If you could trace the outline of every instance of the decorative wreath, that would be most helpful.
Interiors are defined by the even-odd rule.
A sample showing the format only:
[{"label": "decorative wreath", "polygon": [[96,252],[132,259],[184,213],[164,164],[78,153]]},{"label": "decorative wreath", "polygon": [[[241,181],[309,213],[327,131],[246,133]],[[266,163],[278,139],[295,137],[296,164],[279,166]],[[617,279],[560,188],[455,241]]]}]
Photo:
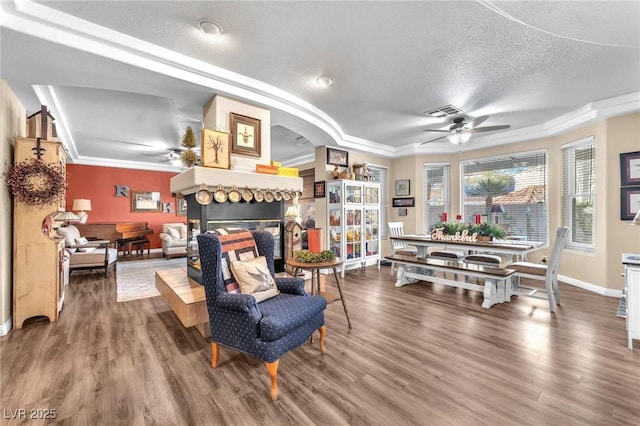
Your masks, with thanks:
[{"label": "decorative wreath", "polygon": [[36,205],[48,204],[59,199],[64,195],[67,185],[64,172],[55,164],[46,162],[40,159],[33,158],[28,160],[9,165],[8,170],[5,174],[5,179],[12,194],[27,204]]}]

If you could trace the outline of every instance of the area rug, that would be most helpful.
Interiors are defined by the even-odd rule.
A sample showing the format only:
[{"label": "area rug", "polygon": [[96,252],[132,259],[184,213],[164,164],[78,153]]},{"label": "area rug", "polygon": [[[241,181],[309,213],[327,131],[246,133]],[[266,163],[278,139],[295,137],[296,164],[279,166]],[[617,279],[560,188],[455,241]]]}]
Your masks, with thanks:
[{"label": "area rug", "polygon": [[186,268],[187,262],[185,257],[166,260],[168,259],[159,259],[136,261],[118,262],[117,267],[116,279],[117,287],[117,302],[123,302],[140,299],[154,297],[160,295],[155,286],[155,273],[160,270],[171,269]]}]

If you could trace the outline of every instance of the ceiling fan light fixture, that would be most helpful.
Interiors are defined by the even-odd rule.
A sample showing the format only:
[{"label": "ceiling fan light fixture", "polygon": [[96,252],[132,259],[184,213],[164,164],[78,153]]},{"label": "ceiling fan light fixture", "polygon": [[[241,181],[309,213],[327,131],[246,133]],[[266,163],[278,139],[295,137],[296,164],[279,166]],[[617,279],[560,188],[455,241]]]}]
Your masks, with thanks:
[{"label": "ceiling fan light fixture", "polygon": [[471,133],[467,132],[458,132],[447,135],[447,137],[451,143],[458,145],[466,143],[470,140],[471,136]]},{"label": "ceiling fan light fixture", "polygon": [[218,37],[222,36],[223,30],[221,26],[217,23],[210,20],[204,19],[199,21],[199,26],[202,32],[206,34],[214,37]]},{"label": "ceiling fan light fixture", "polygon": [[329,87],[335,82],[335,78],[331,76],[324,75],[317,77],[316,81],[318,85],[325,88]]}]

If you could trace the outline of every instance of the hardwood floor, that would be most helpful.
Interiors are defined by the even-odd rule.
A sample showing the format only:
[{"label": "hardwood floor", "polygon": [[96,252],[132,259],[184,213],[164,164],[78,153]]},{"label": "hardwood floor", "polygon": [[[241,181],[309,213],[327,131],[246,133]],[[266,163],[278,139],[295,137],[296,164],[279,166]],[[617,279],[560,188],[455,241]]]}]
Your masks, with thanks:
[{"label": "hardwood floor", "polygon": [[35,322],[0,339],[2,424],[17,424],[9,410],[56,409],[56,419],[50,422],[68,425],[202,425],[223,424],[246,425],[394,425],[407,424],[424,425],[640,425],[640,344],[636,341],[634,351],[628,351],[624,319],[616,317],[618,301],[561,284],[562,303],[556,314],[549,314],[546,302],[523,297],[487,310],[481,308],[482,294],[425,283],[396,288],[387,267],[347,273],[344,287],[353,329],[349,332],[341,303],[335,302],[326,309],[327,354],[321,354],[315,341],[282,356],[279,372],[279,399],[273,403],[269,397],[269,377],[261,360],[221,347],[219,368],[211,369],[209,344],[193,329],[184,329],[161,297],[117,303],[115,276],[103,279],[101,274],[72,274],[60,320],[53,324]]}]

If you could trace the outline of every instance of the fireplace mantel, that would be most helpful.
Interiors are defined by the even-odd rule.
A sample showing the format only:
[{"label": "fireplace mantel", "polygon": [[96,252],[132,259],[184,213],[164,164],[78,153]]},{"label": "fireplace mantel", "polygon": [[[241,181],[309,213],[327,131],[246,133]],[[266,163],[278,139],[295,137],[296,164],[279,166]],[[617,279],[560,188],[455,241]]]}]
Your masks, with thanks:
[{"label": "fireplace mantel", "polygon": [[185,195],[197,192],[199,190],[202,183],[206,184],[210,190],[214,190],[220,185],[226,188],[230,188],[235,186],[239,189],[247,187],[251,189],[276,189],[292,191],[302,191],[303,187],[303,179],[299,177],[293,177],[262,174],[251,172],[201,167],[195,166],[171,178],[170,183],[170,189],[172,193],[180,193]]}]

